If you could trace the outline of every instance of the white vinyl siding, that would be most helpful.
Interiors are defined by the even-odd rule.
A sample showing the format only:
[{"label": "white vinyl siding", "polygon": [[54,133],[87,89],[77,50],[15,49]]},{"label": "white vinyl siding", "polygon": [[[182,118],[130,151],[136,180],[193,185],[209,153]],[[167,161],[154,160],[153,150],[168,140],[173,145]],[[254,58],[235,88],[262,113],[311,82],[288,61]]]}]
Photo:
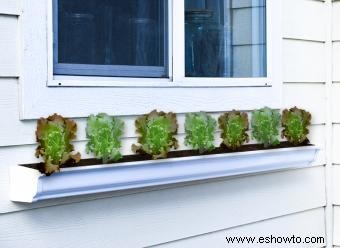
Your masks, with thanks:
[{"label": "white vinyl siding", "polygon": [[[0,226],[0,247],[45,247],[92,247],[96,245],[103,247],[137,247],[145,245],[153,245],[176,241],[163,247],[197,247],[201,244],[219,244],[226,235],[252,234],[254,230],[260,230],[265,234],[284,234],[294,227],[298,235],[325,236],[326,176],[326,125],[326,71],[325,42],[326,4],[330,1],[304,0],[282,0],[284,21],[283,30],[283,107],[290,107],[295,105],[305,108],[313,114],[310,140],[322,149],[312,168],[247,177],[205,182],[199,182],[183,185],[142,190],[103,194],[47,201],[31,204],[18,204],[9,201],[9,167],[16,164],[39,161],[33,156],[36,145],[34,136],[36,120],[19,121],[21,80],[20,67],[20,34],[15,32],[22,27],[19,20],[21,11],[19,1],[2,0],[0,4],[0,13],[9,12],[13,14],[0,15],[0,34],[6,34],[5,42],[0,39],[0,55],[7,57],[5,64],[0,61],[0,114],[1,118],[0,133]],[[129,145],[137,140],[133,125],[135,116],[124,116],[127,125],[124,137],[124,154],[131,153]],[[77,119],[79,130],[76,148],[85,155],[85,119]],[[340,126],[340,112],[333,108],[334,114],[334,130]],[[340,88],[334,83],[334,106],[339,106],[336,97],[340,95]],[[180,114],[180,139],[183,143],[183,130],[184,114]],[[247,109],[252,109],[263,104],[249,101]],[[225,106],[232,104],[233,99],[224,99],[222,94],[218,101],[226,101]],[[334,151],[335,170],[340,166],[340,158],[336,159]],[[340,148],[339,140],[334,139],[334,147]],[[339,230],[340,222],[335,221],[335,231]],[[38,63],[34,67],[37,71],[44,66]],[[334,37],[340,41],[340,35],[334,31]],[[340,239],[335,237],[334,242],[340,246]],[[87,98],[80,103],[86,108]],[[38,54],[31,54],[32,63],[35,63],[34,57]],[[340,2],[335,2],[334,10],[339,7]],[[13,2],[14,10],[8,11],[9,7]],[[30,76],[34,79],[36,71],[32,71]],[[162,97],[167,97],[166,88]],[[204,98],[202,102],[194,103],[203,106]],[[98,106],[98,111],[107,111]],[[340,206],[340,200],[333,203]],[[217,92],[221,89],[209,89]],[[72,113],[75,119],[78,113]],[[41,111],[47,115],[49,111]]]},{"label": "white vinyl siding", "polygon": [[332,79],[333,83],[332,88],[332,112],[333,134],[332,144],[333,184],[332,194],[333,198],[334,214],[334,230],[333,243],[336,247],[340,247],[340,181],[340,108],[339,110],[340,102],[340,1],[333,1],[333,26],[332,30],[333,50],[333,75]]},{"label": "white vinyl siding", "polygon": [[[303,237],[325,237],[325,231],[323,227],[324,223],[324,212],[323,208],[318,208],[318,209],[307,211],[286,216],[263,221],[259,223],[258,222],[247,225],[220,231],[214,232],[208,235],[202,235],[193,237],[183,240],[176,241],[154,247],[157,248],[197,248],[197,244],[201,247],[231,247],[231,244],[226,243],[226,237],[241,237],[245,236],[250,237],[269,237],[269,233],[276,237],[290,237],[293,235]],[[243,246],[239,245],[235,247],[253,248],[255,244],[244,244]],[[271,248],[274,244],[262,244],[258,247],[266,247]],[[318,244],[316,245],[307,247],[324,247],[324,244]]]}]

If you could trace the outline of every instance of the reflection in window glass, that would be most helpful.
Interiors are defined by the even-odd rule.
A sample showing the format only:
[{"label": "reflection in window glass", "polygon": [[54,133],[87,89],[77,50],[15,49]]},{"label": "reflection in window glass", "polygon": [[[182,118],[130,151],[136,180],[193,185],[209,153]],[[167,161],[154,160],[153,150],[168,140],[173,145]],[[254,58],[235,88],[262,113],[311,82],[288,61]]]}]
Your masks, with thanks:
[{"label": "reflection in window glass", "polygon": [[267,72],[266,69],[267,62],[266,55],[266,0],[185,0],[185,67],[186,77],[266,77]]}]

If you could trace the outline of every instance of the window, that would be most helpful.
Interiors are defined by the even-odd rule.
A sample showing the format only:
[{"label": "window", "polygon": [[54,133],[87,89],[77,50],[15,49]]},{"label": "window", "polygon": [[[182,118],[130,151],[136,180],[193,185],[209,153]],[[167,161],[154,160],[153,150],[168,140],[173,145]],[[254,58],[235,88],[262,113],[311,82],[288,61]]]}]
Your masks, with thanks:
[{"label": "window", "polygon": [[167,51],[167,1],[161,0],[90,0],[86,1],[80,0],[54,0],[54,74],[65,75],[115,76],[138,77],[167,77]]},{"label": "window", "polygon": [[266,8],[265,0],[242,1],[236,0],[185,0],[185,75],[188,77],[266,77]]},{"label": "window", "polygon": [[[54,75],[61,75],[106,76],[139,77],[168,77],[168,2],[163,0],[91,0],[87,1],[77,0],[54,0],[53,30],[54,38]],[[245,1],[233,0],[185,0],[185,77],[216,77],[237,78],[266,77],[267,72],[266,63],[266,0]]]},{"label": "window", "polygon": [[[85,117],[93,113],[104,112],[114,115],[140,115],[155,109],[180,113],[203,111],[215,112],[236,109],[249,110],[265,106],[281,108],[282,64],[282,1],[272,0],[89,0],[23,0],[23,11],[19,19],[22,32],[22,72],[20,77],[21,103],[20,119],[35,119],[55,112],[70,117]],[[196,25],[201,25],[205,35],[200,34]],[[137,47],[150,47],[154,49],[147,48],[147,53]]]}]

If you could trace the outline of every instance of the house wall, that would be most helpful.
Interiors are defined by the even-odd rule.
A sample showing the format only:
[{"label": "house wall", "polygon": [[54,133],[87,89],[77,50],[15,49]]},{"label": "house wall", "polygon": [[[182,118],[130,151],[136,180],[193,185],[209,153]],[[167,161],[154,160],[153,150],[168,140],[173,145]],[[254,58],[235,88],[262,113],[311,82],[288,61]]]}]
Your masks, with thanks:
[{"label": "house wall", "polygon": [[340,247],[340,151],[340,143],[339,139],[340,131],[340,115],[339,111],[340,95],[340,33],[340,1],[333,1],[333,24],[332,41],[333,57],[332,90],[332,127],[333,137],[332,141],[333,143],[332,156],[333,188],[332,193],[334,216],[334,236],[333,238],[335,247]]},{"label": "house wall", "polygon": [[[326,206],[326,190],[328,169],[325,148],[328,144],[327,135],[327,59],[327,19],[330,0],[283,0],[283,8],[284,24],[282,37],[283,51],[283,91],[284,107],[296,105],[308,109],[313,115],[313,124],[311,129],[310,140],[322,149],[312,167],[308,168],[230,179],[224,179],[115,193],[109,193],[47,201],[31,204],[12,203],[9,199],[9,167],[19,163],[27,163],[39,161],[34,157],[35,141],[35,120],[27,121],[19,121],[20,102],[20,79],[22,47],[20,40],[21,35],[20,15],[22,11],[20,0],[1,0],[0,5],[0,143],[0,247],[136,247],[156,245],[160,247],[225,247],[225,236],[253,235],[258,234],[265,236],[275,235],[318,236],[326,237],[326,220],[329,210]],[[124,117],[127,127],[124,139],[124,153],[130,153],[129,146],[136,140],[133,126],[134,116]],[[79,132],[76,148],[85,154],[85,120],[78,118]],[[334,114],[333,134],[340,131]],[[340,3],[334,3],[334,11],[340,10]],[[335,215],[340,214],[340,208],[334,206]],[[334,81],[340,80],[340,75],[334,74]],[[178,138],[183,141],[183,127]],[[340,91],[335,82],[333,92]],[[183,126],[183,115],[180,115],[180,126]],[[324,244],[307,247],[323,247]],[[334,152],[334,163],[338,158]],[[334,42],[334,51],[338,43]],[[335,174],[338,167],[334,166]],[[340,42],[340,32],[337,37]],[[339,244],[335,237],[335,244]]]}]

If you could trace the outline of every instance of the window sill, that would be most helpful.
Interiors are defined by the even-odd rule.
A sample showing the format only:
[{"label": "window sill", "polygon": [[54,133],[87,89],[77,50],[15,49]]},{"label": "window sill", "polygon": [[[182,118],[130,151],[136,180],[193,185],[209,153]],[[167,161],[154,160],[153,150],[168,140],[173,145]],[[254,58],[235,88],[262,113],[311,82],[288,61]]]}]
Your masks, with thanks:
[{"label": "window sill", "polygon": [[135,88],[142,87],[158,87],[163,88],[176,87],[180,88],[189,87],[203,87],[207,88],[216,87],[271,87],[273,82],[268,78],[255,77],[253,78],[229,78],[197,77],[185,77],[174,80],[173,78],[145,78],[123,77],[107,77],[85,76],[54,75],[52,79],[48,81],[47,85],[52,87],[56,86],[61,87],[125,87],[123,88],[131,87]]},{"label": "window sill", "polygon": [[12,201],[23,202],[29,203],[47,199],[114,191],[172,184],[194,181],[210,179],[279,171],[296,168],[302,168],[310,166],[316,155],[319,149],[313,146],[286,148],[245,152],[238,152],[225,154],[205,155],[193,157],[177,158],[152,161],[144,161],[115,164],[77,167],[62,169],[61,172],[48,177],[41,174],[37,170],[18,165],[11,168],[11,191],[10,196]]}]

